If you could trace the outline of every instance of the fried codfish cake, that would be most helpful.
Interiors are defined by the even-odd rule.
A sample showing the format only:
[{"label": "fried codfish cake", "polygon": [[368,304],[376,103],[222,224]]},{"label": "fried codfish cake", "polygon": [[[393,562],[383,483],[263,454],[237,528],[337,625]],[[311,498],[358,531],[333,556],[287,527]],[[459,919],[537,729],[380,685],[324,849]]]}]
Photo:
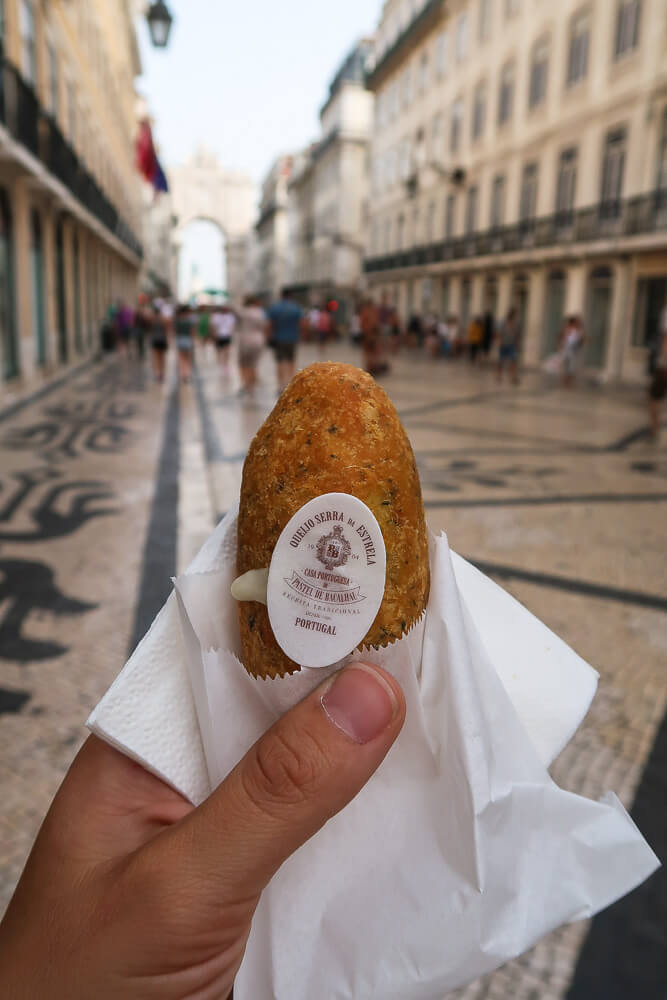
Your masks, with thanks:
[{"label": "fried codfish cake", "polygon": [[[339,492],[355,495],[371,509],[381,529],[386,549],[386,586],[379,612],[360,645],[364,647],[383,647],[404,635],[423,613],[428,599],[430,577],[426,523],[417,466],[407,435],[388,396],[372,377],[356,367],[335,363],[317,363],[306,368],[293,379],[254,438],[244,464],[238,523],[237,570],[240,576],[250,570],[268,567],[278,538],[289,520],[305,503],[324,493]],[[285,676],[301,668],[282,651],[273,634],[266,605],[252,601],[240,601],[239,618],[245,670],[257,677]]]}]

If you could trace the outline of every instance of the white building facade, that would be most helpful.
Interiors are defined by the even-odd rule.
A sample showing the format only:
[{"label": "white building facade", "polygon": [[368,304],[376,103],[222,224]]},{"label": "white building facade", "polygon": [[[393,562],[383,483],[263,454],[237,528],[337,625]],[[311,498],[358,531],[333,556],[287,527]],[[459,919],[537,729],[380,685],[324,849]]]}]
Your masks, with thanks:
[{"label": "white building facade", "polygon": [[584,364],[599,379],[638,378],[645,373],[647,348],[667,299],[667,5],[661,0],[456,0],[386,0],[367,79],[376,96],[369,223],[365,270],[373,292],[390,296],[404,318],[414,311],[456,312],[464,326],[474,314],[489,311],[499,320],[514,304],[524,320],[523,362],[533,366],[555,351],[564,317],[572,312],[583,316],[587,334]]},{"label": "white building facade", "polygon": [[365,63],[371,47],[370,40],[361,40],[348,55],[331,83],[328,97],[320,113],[322,137],[296,158],[290,180],[288,209],[289,231],[287,286],[306,304],[338,300],[340,307],[340,319],[345,320],[351,311],[359,291],[365,245],[364,231],[368,213],[369,149],[373,118],[373,94],[365,87]]},{"label": "white building facade", "polygon": [[262,184],[259,217],[256,223],[252,251],[251,274],[249,284],[254,293],[267,302],[277,299],[286,283],[287,275],[288,220],[288,185],[293,165],[293,156],[284,154],[275,161]]}]

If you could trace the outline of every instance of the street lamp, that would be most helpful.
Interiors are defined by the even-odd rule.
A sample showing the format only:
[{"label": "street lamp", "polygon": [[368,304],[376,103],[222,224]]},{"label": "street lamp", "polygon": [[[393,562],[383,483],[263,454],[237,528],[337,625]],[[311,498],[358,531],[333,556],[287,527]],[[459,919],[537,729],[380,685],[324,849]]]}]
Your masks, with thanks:
[{"label": "street lamp", "polygon": [[157,0],[151,4],[147,14],[147,18],[151,39],[154,46],[160,48],[166,47],[171,29],[173,18],[169,10],[163,0]]}]

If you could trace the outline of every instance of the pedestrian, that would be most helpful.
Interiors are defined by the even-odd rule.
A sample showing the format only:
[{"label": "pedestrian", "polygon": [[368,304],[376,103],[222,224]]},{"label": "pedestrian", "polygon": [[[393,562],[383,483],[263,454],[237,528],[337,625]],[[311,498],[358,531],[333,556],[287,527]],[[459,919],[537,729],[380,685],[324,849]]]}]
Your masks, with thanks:
[{"label": "pedestrian", "polygon": [[423,326],[421,318],[418,313],[414,312],[410,317],[407,327],[408,341],[408,345],[411,347],[420,347],[423,341]]},{"label": "pedestrian", "polygon": [[210,313],[208,308],[205,304],[199,307],[198,330],[197,330],[199,341],[204,348],[210,337]]},{"label": "pedestrian", "polygon": [[427,351],[430,356],[436,358],[439,354],[440,348],[440,344],[438,332],[438,321],[437,317],[434,313],[430,313],[427,317],[425,325],[425,344]]},{"label": "pedestrian", "polygon": [[122,300],[118,300],[114,315],[114,323],[116,334],[116,339],[119,352],[125,358],[129,358],[129,343],[134,319],[134,315],[132,311]]},{"label": "pedestrian", "polygon": [[230,368],[230,356],[232,339],[236,325],[236,314],[225,304],[214,311],[210,319],[209,326],[214,338],[219,363],[223,374],[229,374]]},{"label": "pedestrian", "polygon": [[239,353],[239,365],[242,384],[241,394],[251,393],[257,382],[257,367],[260,356],[265,346],[268,332],[268,322],[267,317],[258,299],[253,296],[247,296],[242,307],[238,312],[237,340]]},{"label": "pedestrian", "polygon": [[240,760],[235,769],[197,808],[168,785],[92,734],[69,769],[38,836],[0,928],[0,979],[4,998],[123,998],[230,997],[261,894],[280,867],[358,794],[384,760],[405,721],[405,698],[398,682],[379,666],[356,662],[342,669],[281,717]]},{"label": "pedestrian", "polygon": [[134,315],[133,334],[137,350],[137,355],[139,360],[143,360],[145,356],[145,345],[146,337],[150,335],[151,319],[150,312],[148,308],[148,298],[146,294],[141,294],[138,299],[137,308]]},{"label": "pedestrian", "polygon": [[402,333],[400,320],[398,312],[396,308],[392,305],[389,323],[390,323],[390,351],[392,355],[398,354],[400,347]]},{"label": "pedestrian", "polygon": [[181,382],[185,383],[189,382],[192,376],[193,342],[193,332],[196,321],[188,305],[182,304],[177,307],[175,318],[175,332]]},{"label": "pedestrian", "polygon": [[305,326],[306,328],[304,339],[309,342],[319,340],[320,307],[317,303],[311,307],[307,314]]},{"label": "pedestrian", "polygon": [[649,403],[650,434],[653,441],[657,442],[659,438],[661,411],[662,401],[667,393],[667,304],[661,312],[658,329],[651,355],[651,361],[652,377],[649,389]]},{"label": "pedestrian", "polygon": [[483,327],[482,352],[487,359],[491,351],[495,334],[495,319],[493,313],[488,309],[483,316]]},{"label": "pedestrian", "polygon": [[362,343],[363,338],[362,334],[360,318],[360,307],[356,307],[351,318],[349,331],[352,344],[359,347]]},{"label": "pedestrian", "polygon": [[380,330],[380,315],[377,307],[372,299],[368,299],[363,302],[360,312],[360,323],[362,335],[362,346],[365,371],[374,376],[389,372],[389,366],[385,359]]},{"label": "pedestrian", "polygon": [[168,325],[160,306],[155,307],[148,313],[154,378],[160,383],[164,381],[165,371],[166,354],[168,347]]},{"label": "pedestrian", "polygon": [[520,322],[516,307],[511,307],[500,328],[499,337],[500,342],[497,375],[498,381],[502,380],[503,369],[507,363],[509,369],[510,377],[513,384],[518,384],[518,363],[521,334]]},{"label": "pedestrian", "polygon": [[581,353],[585,340],[583,322],[579,316],[573,315],[567,318],[561,337],[560,349],[561,359],[562,382],[565,387],[571,388],[574,383]]},{"label": "pedestrian", "polygon": [[451,313],[448,318],[447,323],[447,334],[449,342],[449,356],[456,359],[461,347],[461,333],[458,315]]},{"label": "pedestrian", "polygon": [[267,315],[270,322],[270,334],[277,366],[279,393],[290,382],[295,372],[296,350],[300,335],[300,328],[304,310],[294,302],[288,289],[283,289],[281,299],[270,306],[267,311]]},{"label": "pedestrian", "polygon": [[476,363],[479,352],[482,347],[484,332],[483,321],[481,316],[475,316],[469,324],[467,334],[467,341],[470,360],[472,364]]},{"label": "pedestrian", "polygon": [[333,327],[332,317],[327,307],[319,310],[317,331],[318,343],[321,352],[330,338]]}]

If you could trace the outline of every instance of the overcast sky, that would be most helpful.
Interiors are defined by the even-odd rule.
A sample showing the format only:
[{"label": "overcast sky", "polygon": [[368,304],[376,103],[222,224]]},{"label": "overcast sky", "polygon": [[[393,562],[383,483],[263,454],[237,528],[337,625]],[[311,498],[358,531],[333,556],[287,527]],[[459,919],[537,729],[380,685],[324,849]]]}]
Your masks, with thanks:
[{"label": "overcast sky", "polygon": [[139,27],[144,76],[138,81],[139,90],[146,96],[156,120],[156,134],[166,167],[185,161],[202,142],[214,150],[225,166],[246,170],[258,182],[278,154],[304,146],[317,135],[319,109],[326,97],[329,81],[357,39],[375,30],[383,0],[281,0],[166,0],[175,20],[167,50],[152,49],[145,21]]}]

